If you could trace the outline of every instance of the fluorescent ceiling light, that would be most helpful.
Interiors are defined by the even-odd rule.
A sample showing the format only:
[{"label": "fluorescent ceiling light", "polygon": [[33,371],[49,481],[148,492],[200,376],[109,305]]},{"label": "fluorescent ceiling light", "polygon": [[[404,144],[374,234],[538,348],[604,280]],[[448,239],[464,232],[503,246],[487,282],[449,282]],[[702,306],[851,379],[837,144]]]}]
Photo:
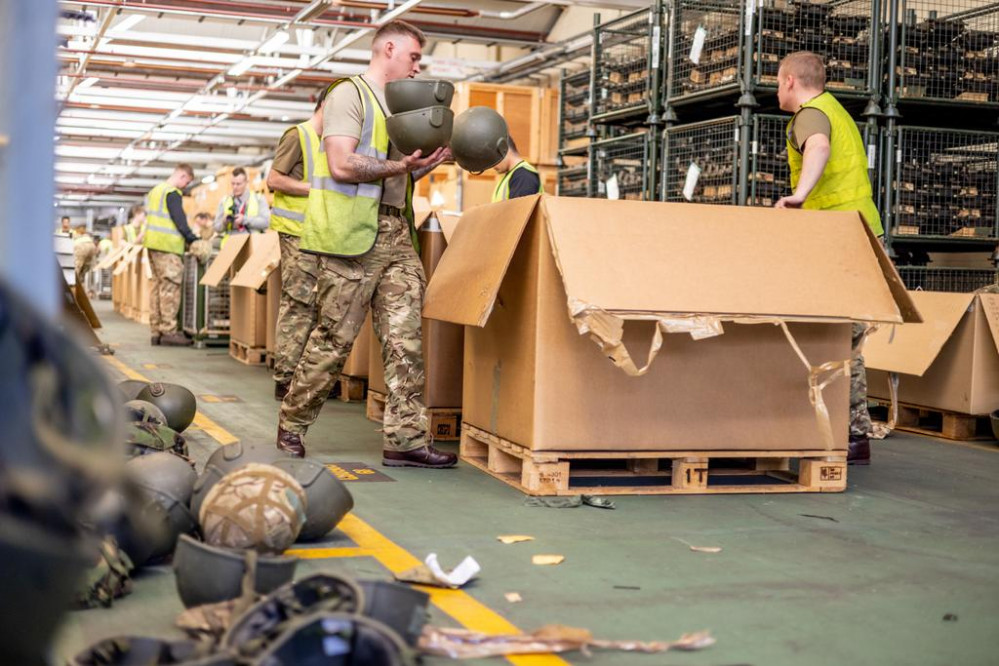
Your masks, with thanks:
[{"label": "fluorescent ceiling light", "polygon": [[319,16],[327,11],[332,4],[332,0],[315,0],[300,11],[293,20],[293,22],[307,22]]},{"label": "fluorescent ceiling light", "polygon": [[287,31],[280,30],[268,39],[258,48],[258,52],[263,53],[270,53],[276,50],[289,41],[290,35]]},{"label": "fluorescent ceiling light", "polygon": [[250,69],[255,63],[255,59],[251,57],[248,57],[233,65],[226,73],[230,76],[240,76]]},{"label": "fluorescent ceiling light", "polygon": [[127,16],[116,24],[110,29],[110,32],[124,32],[134,27],[147,17],[143,14],[133,14],[128,16]]},{"label": "fluorescent ceiling light", "polygon": [[214,182],[215,180],[215,176],[211,174],[208,175],[202,178],[201,182],[204,184],[209,184]]}]

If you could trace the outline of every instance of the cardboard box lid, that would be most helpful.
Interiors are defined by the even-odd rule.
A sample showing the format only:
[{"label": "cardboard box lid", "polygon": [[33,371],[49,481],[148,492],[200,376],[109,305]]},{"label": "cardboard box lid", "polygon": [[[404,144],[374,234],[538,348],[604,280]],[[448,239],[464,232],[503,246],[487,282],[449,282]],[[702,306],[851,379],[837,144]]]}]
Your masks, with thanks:
[{"label": "cardboard box lid", "polygon": [[199,284],[206,286],[217,287],[223,278],[228,274],[229,270],[237,259],[249,240],[249,234],[234,234],[229,236],[226,242],[218,254],[208,267]]},{"label": "cardboard box lid", "polygon": [[437,217],[446,241],[450,243],[463,214],[456,212],[442,211]]},{"label": "cardboard box lid", "polygon": [[[873,369],[910,375],[923,376],[931,366],[966,314],[974,309],[975,294],[920,291],[912,291],[911,296],[922,314],[924,321],[895,327],[884,327],[870,335],[864,346],[865,365]],[[983,308],[999,352],[999,294],[981,294]]]},{"label": "cardboard box lid", "polygon": [[129,251],[132,246],[128,245],[122,245],[111,252],[96,265],[97,270],[104,270],[113,266]]},{"label": "cardboard box lid", "polygon": [[[277,231],[268,231],[262,234],[237,234],[247,238],[249,243],[249,256],[229,284],[234,287],[247,287],[255,290],[260,288],[267,280],[272,271],[280,265],[280,241]],[[230,235],[230,243],[233,237]]]},{"label": "cardboard box lid", "polygon": [[898,276],[859,214],[851,212],[789,211],[759,208],[565,198],[538,195],[473,209],[465,214],[427,290],[425,317],[482,327],[487,321],[506,270],[529,219],[536,211],[544,217],[572,311],[597,310],[630,320],[696,314],[731,320],[755,317],[802,321],[861,321],[886,322],[919,321],[918,311],[906,292],[897,288]]}]

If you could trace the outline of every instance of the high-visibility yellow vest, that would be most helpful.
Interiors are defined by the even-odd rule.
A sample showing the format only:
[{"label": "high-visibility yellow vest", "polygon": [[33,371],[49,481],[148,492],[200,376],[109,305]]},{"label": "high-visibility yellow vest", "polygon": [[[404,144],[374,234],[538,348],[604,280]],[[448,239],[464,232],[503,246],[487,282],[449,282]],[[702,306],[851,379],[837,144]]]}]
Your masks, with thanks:
[{"label": "high-visibility yellow vest", "polygon": [[98,246],[99,252],[103,254],[110,252],[113,248],[113,244],[111,240],[107,238],[105,238],[99,241]]},{"label": "high-visibility yellow vest", "polygon": [[[298,237],[302,236],[302,229],[309,203],[309,195],[301,196],[292,195],[279,191],[275,191],[273,205],[271,209],[270,228],[279,232]],[[325,159],[325,154],[321,154],[321,140],[310,120],[296,126],[303,158],[303,172],[302,181],[309,183],[315,171],[315,163],[321,158]]]},{"label": "high-visibility yellow vest", "polygon": [[74,247],[87,244],[93,244],[93,239],[88,233],[82,233],[84,234],[77,235],[74,239]]},{"label": "high-visibility yellow vest", "polygon": [[[510,181],[514,173],[519,169],[523,169],[538,175],[537,169],[524,160],[521,160],[501,178],[494,190],[491,201],[494,202],[509,200],[509,195]],[[541,184],[539,175],[539,183],[537,193],[543,193],[544,190]]]},{"label": "high-visibility yellow vest", "polygon": [[[340,256],[359,256],[369,252],[375,242],[378,229],[378,211],[383,189],[383,180],[361,183],[340,183],[332,177],[324,147],[321,144],[319,158],[315,163],[315,171],[311,179],[306,218],[302,234],[301,247],[303,251]],[[374,93],[359,75],[332,82],[330,89],[346,81],[350,82],[358,89],[364,114],[361,135],[354,153],[382,160],[388,159],[389,142],[384,113]],[[413,221],[412,201],[413,179],[408,176],[404,215],[409,222],[413,246],[418,249],[418,243]]]},{"label": "high-visibility yellow vest", "polygon": [[[255,217],[259,215],[259,204],[256,195],[251,192],[246,193],[247,198],[245,209],[243,213],[244,217]],[[226,227],[222,234],[220,244],[220,249],[224,246],[232,232],[232,224],[228,222]],[[230,195],[223,199],[222,205],[224,211],[231,211],[234,204],[234,198]]]},{"label": "high-visibility yellow vest", "polygon": [[143,240],[143,244],[147,249],[183,255],[185,248],[185,240],[170,216],[166,203],[167,195],[174,192],[180,194],[180,190],[165,182],[154,187],[146,196],[146,230]]},{"label": "high-visibility yellow vest", "polygon": [[124,232],[125,238],[128,243],[132,243],[136,240],[137,234],[136,227],[130,223],[125,225]]},{"label": "high-visibility yellow vest", "polygon": [[[880,216],[872,198],[872,190],[867,171],[867,157],[864,144],[856,124],[849,114],[830,93],[825,92],[803,104],[802,108],[815,108],[823,112],[829,120],[831,128],[830,145],[830,156],[822,175],[802,205],[806,209],[837,210],[854,210],[860,212],[875,235],[881,236],[884,232]],[[786,137],[792,189],[796,188],[802,171],[803,153],[797,150],[792,139],[793,117],[786,127]]]}]

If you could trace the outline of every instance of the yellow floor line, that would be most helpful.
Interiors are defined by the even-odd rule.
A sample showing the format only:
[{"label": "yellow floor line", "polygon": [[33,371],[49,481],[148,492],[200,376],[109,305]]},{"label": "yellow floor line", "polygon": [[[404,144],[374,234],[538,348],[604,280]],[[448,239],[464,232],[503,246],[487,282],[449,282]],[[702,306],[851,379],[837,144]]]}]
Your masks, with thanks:
[{"label": "yellow floor line", "polygon": [[373,556],[373,554],[365,549],[353,547],[345,547],[341,548],[296,548],[285,551],[284,554],[305,559],[322,559]]},{"label": "yellow floor line", "polygon": [[[338,526],[359,548],[297,549],[290,553],[306,558],[372,556],[394,574],[420,564],[420,560],[354,515],[349,513]],[[449,590],[427,587],[420,587],[430,595],[432,603],[467,629],[492,634],[521,632],[516,626],[491,609],[461,590]],[[222,445],[239,440],[199,411],[193,423]],[[552,666],[569,665],[566,661],[555,655],[508,656],[509,662],[518,666]],[[114,357],[104,356],[108,363],[128,378],[143,381],[151,381]],[[326,556],[315,554],[324,551],[337,553]]]}]

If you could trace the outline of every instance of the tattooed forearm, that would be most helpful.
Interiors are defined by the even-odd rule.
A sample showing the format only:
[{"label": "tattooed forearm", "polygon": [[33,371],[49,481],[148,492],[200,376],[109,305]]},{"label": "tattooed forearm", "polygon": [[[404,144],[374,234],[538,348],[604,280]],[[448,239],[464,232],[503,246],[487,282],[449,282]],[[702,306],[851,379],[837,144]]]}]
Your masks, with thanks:
[{"label": "tattooed forearm", "polygon": [[406,172],[405,166],[402,162],[387,160],[381,160],[372,157],[355,154],[351,154],[347,158],[348,175],[347,182],[357,183],[370,182],[398,175]]}]

